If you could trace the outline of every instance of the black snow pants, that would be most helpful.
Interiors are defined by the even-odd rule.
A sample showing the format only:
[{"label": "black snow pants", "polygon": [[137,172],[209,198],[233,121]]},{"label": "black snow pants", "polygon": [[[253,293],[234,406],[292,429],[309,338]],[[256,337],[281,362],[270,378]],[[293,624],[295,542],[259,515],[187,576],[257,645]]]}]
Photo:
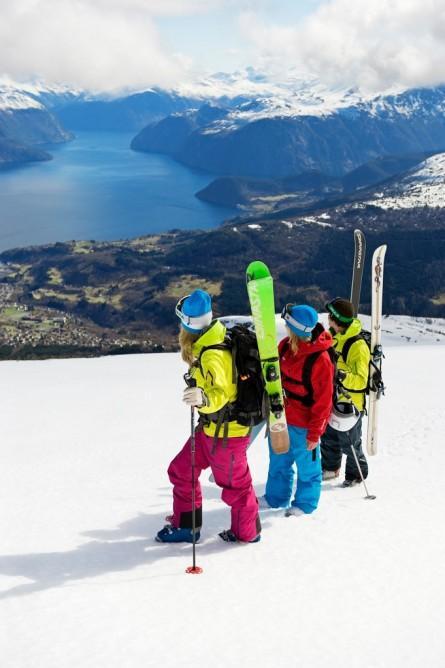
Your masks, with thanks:
[{"label": "black snow pants", "polygon": [[321,438],[321,447],[322,469],[329,471],[337,471],[341,466],[342,454],[346,455],[346,462],[345,479],[350,481],[353,480],[361,480],[360,476],[351,447],[353,445],[364,478],[367,478],[368,472],[368,466],[367,461],[362,449],[362,417],[361,417],[353,428],[346,432],[341,432],[333,429],[328,425],[325,432]]}]

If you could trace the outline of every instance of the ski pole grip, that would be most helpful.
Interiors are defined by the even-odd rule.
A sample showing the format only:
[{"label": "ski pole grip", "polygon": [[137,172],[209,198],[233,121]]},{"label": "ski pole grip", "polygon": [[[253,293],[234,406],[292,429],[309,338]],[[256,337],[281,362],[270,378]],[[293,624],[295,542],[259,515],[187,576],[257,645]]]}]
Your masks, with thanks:
[{"label": "ski pole grip", "polygon": [[196,387],[197,384],[196,379],[191,376],[190,373],[186,373],[185,375],[184,373],[184,379],[188,387]]}]

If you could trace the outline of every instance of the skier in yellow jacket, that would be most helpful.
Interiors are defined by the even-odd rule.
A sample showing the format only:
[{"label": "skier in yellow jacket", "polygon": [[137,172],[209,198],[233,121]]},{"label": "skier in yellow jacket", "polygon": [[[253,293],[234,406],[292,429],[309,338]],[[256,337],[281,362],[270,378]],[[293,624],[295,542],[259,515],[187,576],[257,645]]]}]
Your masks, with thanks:
[{"label": "skier in yellow jacket", "polygon": [[366,405],[366,390],[368,382],[370,354],[369,348],[366,342],[360,335],[362,328],[361,322],[354,316],[352,303],[346,299],[337,298],[326,304],[330,329],[334,341],[333,346],[338,356],[337,363],[337,369],[344,372],[342,384],[360,413],[358,420],[348,431],[340,431],[328,425],[321,439],[321,448],[323,480],[333,479],[339,476],[342,454],[346,454],[346,463],[344,487],[348,487],[361,482],[361,477],[351,447],[354,448],[364,479],[368,474],[368,465],[362,449],[362,418]]},{"label": "skier in yellow jacket", "polygon": [[[198,289],[178,302],[176,313],[181,323],[179,341],[183,360],[189,365],[190,376],[196,381],[196,386],[185,388],[182,400],[190,407],[197,408],[200,418],[199,426],[195,433],[195,467],[196,473],[194,490],[196,526],[195,540],[199,541],[202,522],[202,496],[199,476],[202,470],[210,467],[216,483],[222,490],[222,500],[231,507],[231,527],[218,535],[225,541],[253,543],[260,541],[261,526],[258,513],[258,503],[252,481],[246,454],[250,439],[249,429],[230,417],[228,412],[237,395],[237,386],[233,381],[232,355],[230,351],[221,347],[225,339],[226,328],[219,320],[213,320],[211,298],[207,292]],[[168,474],[173,487],[173,514],[169,517],[170,523],[157,533],[156,540],[163,543],[192,542],[192,496],[191,447],[190,438],[169,465]]]}]

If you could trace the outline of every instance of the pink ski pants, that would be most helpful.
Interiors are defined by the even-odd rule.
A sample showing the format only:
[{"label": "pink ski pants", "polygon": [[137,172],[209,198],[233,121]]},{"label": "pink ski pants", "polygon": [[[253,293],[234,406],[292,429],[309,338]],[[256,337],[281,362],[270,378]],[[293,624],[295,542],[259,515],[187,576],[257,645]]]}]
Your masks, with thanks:
[{"label": "pink ski pants", "polygon": [[[198,478],[203,469],[210,467],[217,485],[222,488],[221,498],[231,509],[231,529],[240,541],[249,541],[255,538],[260,531],[258,504],[247,461],[246,452],[250,437],[229,437],[224,445],[223,439],[218,439],[215,446],[213,437],[208,436],[202,431],[195,431],[195,508],[199,510],[202,506],[201,487]],[[190,514],[192,507],[191,443],[189,438],[185,445],[172,461],[168,469],[169,478],[173,486],[173,513],[172,526],[181,527],[181,513]]]}]

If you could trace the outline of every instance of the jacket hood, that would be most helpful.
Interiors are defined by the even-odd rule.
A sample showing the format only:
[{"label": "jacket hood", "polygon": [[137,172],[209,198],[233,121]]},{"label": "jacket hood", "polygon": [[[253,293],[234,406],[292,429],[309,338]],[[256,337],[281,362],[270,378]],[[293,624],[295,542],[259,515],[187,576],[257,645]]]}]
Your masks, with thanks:
[{"label": "jacket hood", "polygon": [[337,342],[337,344],[341,349],[345,341],[350,338],[359,334],[362,330],[362,326],[360,320],[355,318],[344,333],[339,332],[335,334],[334,339],[335,339],[334,344]]},{"label": "jacket hood", "polygon": [[[315,352],[328,350],[332,346],[333,342],[333,338],[330,332],[323,330],[317,338],[313,341],[308,341],[300,340],[298,346],[298,355],[307,355],[311,354]],[[282,343],[289,341],[289,336],[285,338]]]},{"label": "jacket hood", "polygon": [[216,345],[224,342],[226,331],[226,327],[218,320],[214,320],[193,345],[193,353],[196,358],[198,358],[201,351],[204,347]]}]

